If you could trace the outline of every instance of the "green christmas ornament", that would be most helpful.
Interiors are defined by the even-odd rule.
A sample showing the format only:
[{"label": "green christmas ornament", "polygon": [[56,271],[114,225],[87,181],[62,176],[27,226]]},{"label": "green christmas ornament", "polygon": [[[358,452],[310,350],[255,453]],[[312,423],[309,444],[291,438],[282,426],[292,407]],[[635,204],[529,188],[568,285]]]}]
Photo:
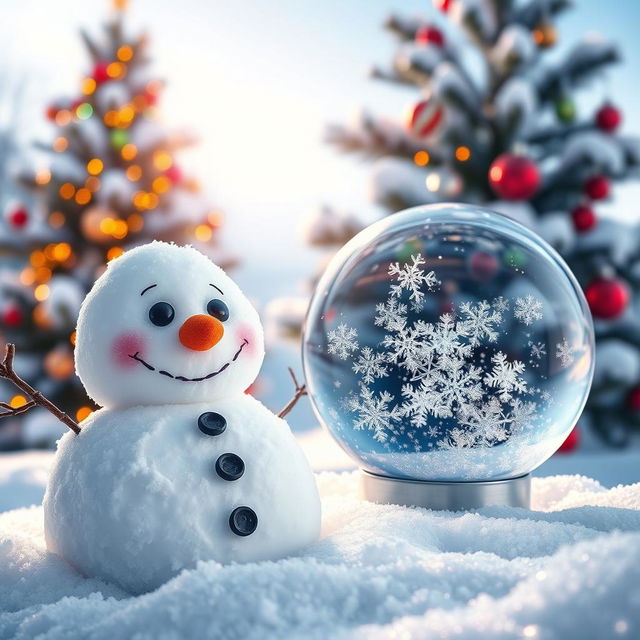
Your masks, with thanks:
[{"label": "green christmas ornament", "polygon": [[516,269],[521,269],[526,265],[527,261],[527,257],[525,253],[520,249],[514,246],[513,246],[506,250],[503,256],[503,260],[506,266],[515,268]]},{"label": "green christmas ornament", "polygon": [[555,104],[555,110],[557,118],[564,123],[569,123],[573,122],[576,116],[576,110],[575,103],[569,97],[561,97]]},{"label": "green christmas ornament", "polygon": [[123,146],[129,142],[129,135],[127,131],[123,129],[114,129],[110,135],[110,141],[113,147],[120,150]]},{"label": "green christmas ornament", "polygon": [[412,255],[415,255],[423,250],[422,244],[417,237],[412,237],[406,241],[403,245],[401,245],[396,255],[398,260],[401,262],[405,262],[410,261]]}]

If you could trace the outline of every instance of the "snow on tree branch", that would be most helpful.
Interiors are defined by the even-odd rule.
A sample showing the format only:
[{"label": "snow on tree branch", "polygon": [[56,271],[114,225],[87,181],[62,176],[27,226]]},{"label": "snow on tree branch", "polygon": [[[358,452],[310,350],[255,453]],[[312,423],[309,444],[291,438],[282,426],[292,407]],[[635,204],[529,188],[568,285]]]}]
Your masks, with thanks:
[{"label": "snow on tree branch", "polygon": [[565,59],[559,66],[540,76],[538,86],[539,96],[542,101],[554,100],[570,87],[576,87],[582,85],[600,71],[602,67],[619,61],[620,57],[617,47],[611,43],[592,41],[585,41],[576,45],[568,54]]},{"label": "snow on tree branch", "polygon": [[531,29],[543,21],[564,11],[570,8],[573,3],[568,0],[534,0],[518,8],[512,15],[512,21],[522,24]]}]

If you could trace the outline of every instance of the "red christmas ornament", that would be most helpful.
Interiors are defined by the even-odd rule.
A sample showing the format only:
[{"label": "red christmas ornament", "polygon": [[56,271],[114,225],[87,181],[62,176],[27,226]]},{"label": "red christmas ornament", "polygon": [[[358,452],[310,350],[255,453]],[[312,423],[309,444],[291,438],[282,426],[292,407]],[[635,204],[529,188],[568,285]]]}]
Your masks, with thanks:
[{"label": "red christmas ornament", "polygon": [[153,106],[157,104],[159,96],[157,92],[144,89],[143,96],[145,101],[148,106]]},{"label": "red christmas ornament", "polygon": [[174,164],[168,169],[164,173],[166,177],[170,179],[173,184],[177,184],[181,182],[183,178],[183,174],[181,170],[178,166]]},{"label": "red christmas ornament", "polygon": [[600,108],[596,114],[596,125],[602,130],[609,133],[613,132],[620,124],[622,120],[622,114],[616,107],[610,104],[605,104]]},{"label": "red christmas ornament", "polygon": [[22,322],[24,317],[23,313],[21,309],[18,305],[12,304],[5,308],[2,314],[2,321],[5,326],[13,328],[19,326]]},{"label": "red christmas ornament", "polygon": [[45,114],[46,114],[47,119],[54,121],[58,113],[59,109],[56,105],[50,105],[46,110]]},{"label": "red christmas ornament", "polygon": [[444,37],[442,31],[433,26],[426,25],[419,28],[416,33],[415,38],[416,44],[424,46],[433,45],[439,47],[444,47]]},{"label": "red christmas ornament", "polygon": [[445,13],[449,11],[452,1],[453,0],[433,0],[433,5],[441,11]]},{"label": "red christmas ornament", "polygon": [[95,81],[98,85],[105,82],[110,80],[110,77],[107,72],[108,62],[97,62],[93,69],[92,76]]},{"label": "red christmas ornament", "polygon": [[608,197],[610,190],[610,184],[608,178],[602,175],[596,175],[587,180],[584,186],[585,193],[593,200],[600,200]]},{"label": "red christmas ornament", "polygon": [[597,223],[597,217],[593,209],[586,205],[578,205],[571,213],[575,229],[580,232],[585,232],[594,228]]},{"label": "red christmas ornament", "polygon": [[536,163],[528,157],[511,153],[504,153],[496,158],[489,169],[489,182],[496,195],[503,199],[515,201],[529,199],[537,192],[541,180],[539,171]]},{"label": "red christmas ornament", "polygon": [[585,290],[586,298],[592,313],[596,318],[603,319],[611,319],[616,317],[622,313],[626,308],[629,302],[630,296],[629,288],[625,282],[620,280],[600,277],[592,281]]},{"label": "red christmas ornament", "polygon": [[556,453],[565,454],[570,453],[574,451],[578,446],[581,438],[580,435],[579,427],[576,425],[559,448]]},{"label": "red christmas ornament", "polygon": [[495,255],[482,251],[476,251],[471,256],[469,262],[469,266],[472,276],[479,281],[485,282],[493,278],[499,269],[499,262]]},{"label": "red christmas ornament", "polygon": [[8,213],[8,220],[11,225],[15,228],[21,228],[25,226],[28,221],[29,217],[28,211],[22,206],[18,206]]},{"label": "red christmas ornament", "polygon": [[441,121],[443,116],[443,110],[435,100],[431,99],[427,99],[419,102],[409,110],[407,115],[406,126],[409,132],[418,137],[423,137],[433,133]]},{"label": "red christmas ornament", "polygon": [[630,390],[627,396],[627,404],[628,408],[635,412],[640,412],[640,385],[637,385]]}]

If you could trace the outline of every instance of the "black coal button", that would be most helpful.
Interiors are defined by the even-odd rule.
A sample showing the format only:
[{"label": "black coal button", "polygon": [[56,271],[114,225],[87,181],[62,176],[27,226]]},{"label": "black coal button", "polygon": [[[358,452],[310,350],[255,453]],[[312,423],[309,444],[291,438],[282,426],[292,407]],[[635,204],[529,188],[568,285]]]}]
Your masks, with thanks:
[{"label": "black coal button", "polygon": [[222,434],[226,428],[226,419],[221,414],[214,412],[205,412],[198,417],[198,426],[201,432],[207,435],[214,436]]},{"label": "black coal button", "polygon": [[239,479],[243,475],[245,468],[243,460],[235,454],[231,453],[225,453],[220,455],[216,462],[215,469],[219,476],[225,480],[232,481]]},{"label": "black coal button", "polygon": [[229,526],[234,534],[244,537],[252,534],[257,529],[258,521],[257,515],[251,508],[244,506],[240,506],[233,510],[229,518]]}]

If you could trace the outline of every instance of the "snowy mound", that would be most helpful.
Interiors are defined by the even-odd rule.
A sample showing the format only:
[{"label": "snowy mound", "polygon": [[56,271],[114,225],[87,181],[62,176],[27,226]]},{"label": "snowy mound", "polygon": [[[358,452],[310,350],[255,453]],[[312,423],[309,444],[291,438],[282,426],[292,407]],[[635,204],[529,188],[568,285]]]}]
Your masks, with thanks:
[{"label": "snowy mound", "polygon": [[153,593],[135,598],[106,583],[82,578],[44,548],[41,508],[23,509],[0,515],[0,637],[33,638],[243,638],[413,638],[574,638],[639,637],[640,631],[640,484],[606,490],[594,480],[576,475],[533,480],[534,512],[507,508],[487,508],[477,513],[454,514],[365,503],[357,498],[357,474],[324,473],[318,476],[324,507],[323,539],[299,556],[280,561],[222,567],[211,561],[178,576]]}]

